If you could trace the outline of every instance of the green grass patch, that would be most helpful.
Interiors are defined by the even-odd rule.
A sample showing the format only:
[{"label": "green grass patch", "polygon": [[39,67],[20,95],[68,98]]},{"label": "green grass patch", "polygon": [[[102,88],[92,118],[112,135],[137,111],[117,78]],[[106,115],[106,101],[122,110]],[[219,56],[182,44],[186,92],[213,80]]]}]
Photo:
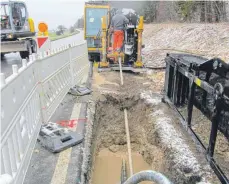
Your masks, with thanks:
[{"label": "green grass patch", "polygon": [[49,37],[51,41],[53,41],[64,38],[74,35],[79,33],[79,32],[77,29],[76,31],[72,33],[66,32],[62,35],[56,35],[56,33],[50,33],[49,31]]}]

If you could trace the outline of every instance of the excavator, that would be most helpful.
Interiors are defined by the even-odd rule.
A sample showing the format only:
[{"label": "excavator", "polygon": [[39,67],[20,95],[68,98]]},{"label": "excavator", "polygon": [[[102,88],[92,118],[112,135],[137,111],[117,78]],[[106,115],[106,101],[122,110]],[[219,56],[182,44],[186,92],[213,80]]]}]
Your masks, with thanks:
[{"label": "excavator", "polygon": [[100,3],[96,1],[97,2],[89,2],[85,3],[85,7],[84,20],[85,24],[84,29],[85,34],[84,35],[85,40],[87,41],[88,49],[89,60],[98,62],[98,72],[105,71],[116,70],[120,70],[119,62],[121,62],[121,66],[123,71],[130,71],[138,73],[140,72],[144,72],[145,68],[142,61],[142,48],[145,46],[142,44],[143,20],[143,16],[139,16],[135,11],[131,9],[127,9],[123,8],[121,11],[129,20],[129,24],[125,25],[124,36],[124,40],[121,52],[113,51],[112,44],[113,40],[110,31],[110,23],[112,18],[115,14],[118,8],[111,8],[109,4],[104,2]]},{"label": "excavator", "polygon": [[1,2],[1,57],[3,57],[7,53],[15,52],[19,52],[21,56],[21,58],[28,58],[30,54],[35,53],[37,52],[37,48],[36,41],[32,38],[36,35],[35,31],[33,19],[29,18],[27,8],[25,3],[21,1],[4,1],[6,2]]}]

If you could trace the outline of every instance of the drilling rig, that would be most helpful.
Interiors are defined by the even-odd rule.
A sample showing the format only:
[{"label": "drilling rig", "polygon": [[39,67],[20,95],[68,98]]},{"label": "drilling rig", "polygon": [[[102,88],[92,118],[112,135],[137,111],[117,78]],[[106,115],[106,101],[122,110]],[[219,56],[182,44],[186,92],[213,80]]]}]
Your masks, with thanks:
[{"label": "drilling rig", "polygon": [[142,43],[142,33],[144,28],[143,23],[143,16],[139,16],[134,10],[125,8],[121,9],[122,13],[126,16],[129,22],[125,27],[124,32],[124,39],[121,51],[119,52],[113,50],[112,45],[113,41],[111,32],[110,27],[111,20],[113,16],[115,16],[117,9],[112,7],[107,3],[90,2],[85,4],[84,22],[85,22],[84,28],[85,34],[84,36],[87,41],[88,47],[89,60],[98,62],[98,70],[100,71],[119,70],[118,59],[121,59],[122,66],[122,70],[126,70],[136,72],[141,72],[146,71],[142,61],[142,48],[144,47]]}]

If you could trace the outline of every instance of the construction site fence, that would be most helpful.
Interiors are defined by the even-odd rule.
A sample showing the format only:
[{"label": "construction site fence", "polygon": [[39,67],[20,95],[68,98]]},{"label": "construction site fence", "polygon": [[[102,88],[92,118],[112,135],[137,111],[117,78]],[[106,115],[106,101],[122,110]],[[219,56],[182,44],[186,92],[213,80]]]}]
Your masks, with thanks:
[{"label": "construction site fence", "polygon": [[75,43],[56,49],[37,54],[34,54],[29,57],[29,62],[25,59],[22,60],[22,67],[20,68],[16,65],[12,65],[13,74],[7,78],[1,72],[1,146],[1,165],[0,184],[9,183],[19,184],[23,183],[25,176],[40,129],[42,123],[48,122],[58,106],[70,89],[76,85],[79,85],[87,81],[89,66],[86,41],[80,44]]}]

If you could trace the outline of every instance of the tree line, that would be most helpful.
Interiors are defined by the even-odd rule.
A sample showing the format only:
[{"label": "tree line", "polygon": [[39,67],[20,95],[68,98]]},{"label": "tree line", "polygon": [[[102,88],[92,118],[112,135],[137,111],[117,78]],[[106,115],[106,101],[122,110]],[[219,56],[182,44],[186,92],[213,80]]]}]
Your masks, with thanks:
[{"label": "tree line", "polygon": [[[143,15],[146,23],[157,22],[164,22],[168,21],[181,22],[204,22],[208,23],[219,22],[224,22],[229,21],[229,1],[200,1],[188,0],[186,1],[131,1],[133,2],[127,1],[108,1],[111,7],[124,8],[131,8],[137,11],[139,15]],[[84,16],[82,16],[71,26],[70,26],[68,30],[65,26],[61,25],[58,26],[56,32],[57,35],[63,34],[67,29],[71,34],[77,29],[84,28]]]},{"label": "tree line", "polygon": [[103,2],[108,3],[111,7],[122,8],[130,8],[136,10],[139,14],[144,16],[145,21],[149,23],[152,22],[164,22],[168,21],[181,22],[222,22],[229,21],[229,1],[224,0],[212,1],[208,0],[202,1],[188,0],[184,1],[146,1],[116,1],[104,0]]},{"label": "tree line", "polygon": [[140,14],[144,15],[146,22],[162,22],[167,21],[190,22],[220,22],[229,21],[229,2],[225,1],[194,1],[191,0],[187,1],[148,1],[142,2],[142,7],[139,11]]},{"label": "tree line", "polygon": [[84,28],[84,18],[83,16],[77,20],[74,25],[70,26],[68,29],[63,25],[59,25],[56,30],[56,32],[55,30],[56,35],[60,35],[64,34],[65,31],[70,31],[68,32],[72,33],[76,31],[76,29]]}]

